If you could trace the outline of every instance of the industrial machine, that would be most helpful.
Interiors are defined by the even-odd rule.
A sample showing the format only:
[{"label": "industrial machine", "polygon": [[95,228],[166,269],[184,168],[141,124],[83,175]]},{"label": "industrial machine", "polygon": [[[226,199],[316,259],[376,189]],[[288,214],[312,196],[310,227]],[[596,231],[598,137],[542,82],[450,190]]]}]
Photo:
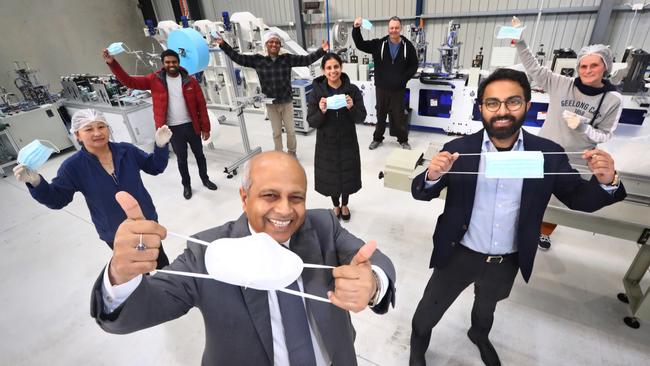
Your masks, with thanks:
[{"label": "industrial machine", "polygon": [[426,54],[427,50],[428,42],[426,42],[425,33],[426,35],[423,25],[423,21],[421,18],[419,25],[412,24],[408,27],[407,32],[407,36],[413,44],[418,58],[419,64],[424,64],[426,61]]},{"label": "industrial machine", "polygon": [[552,71],[561,75],[572,77],[576,76],[575,72],[577,64],[577,55],[574,50],[567,48],[560,49],[553,50],[553,60],[551,66]]},{"label": "industrial machine", "polygon": [[60,77],[63,89],[62,94],[64,98],[61,103],[70,116],[80,109],[92,108],[103,112],[107,119],[111,132],[111,140],[117,142],[129,142],[148,152],[153,151],[155,127],[149,91],[130,90],[124,86],[112,75],[73,74]]},{"label": "industrial machine", "polygon": [[14,84],[23,97],[22,101],[15,93],[7,92],[6,88],[0,86],[0,116],[13,114],[22,111],[27,111],[38,108],[39,106],[55,102],[60,97],[56,94],[51,94],[47,85],[40,84],[36,75],[37,71],[33,69],[25,62],[21,62],[15,61],[14,64],[16,76],[14,80]]},{"label": "industrial machine", "polygon": [[73,145],[62,116],[59,112],[58,95],[50,93],[48,86],[40,84],[36,75],[37,71],[33,69],[25,62],[14,62],[16,77],[14,83],[22,96],[23,101],[14,93],[7,92],[5,88],[0,87],[0,175],[6,176],[5,168],[15,164],[19,150],[36,139],[49,141],[61,151]]},{"label": "industrial machine", "polygon": [[112,75],[71,74],[60,77],[63,90],[61,95],[68,101],[79,103],[85,103],[97,105],[121,107],[131,105],[139,104],[140,100],[151,96],[147,91],[130,91],[124,86]]},{"label": "industrial machine", "polygon": [[458,31],[460,28],[460,23],[454,23],[454,20],[450,20],[448,24],[447,34],[445,40],[438,49],[440,56],[440,65],[441,69],[440,72],[444,74],[451,74],[460,68],[459,62],[460,62],[459,56],[462,43],[458,41]]},{"label": "industrial machine", "polygon": [[73,146],[72,139],[69,135],[65,124],[59,112],[59,106],[56,104],[45,104],[27,111],[20,111],[0,118],[0,172],[4,177],[5,173],[3,168],[7,167],[16,163],[17,154],[19,150],[36,139],[49,141],[60,150],[63,150]]},{"label": "industrial machine", "polygon": [[37,71],[30,68],[26,62],[21,63],[15,60],[14,64],[17,77],[14,81],[14,84],[21,93],[25,102],[30,106],[23,107],[22,110],[34,109],[41,105],[54,102],[57,98],[55,95],[50,94],[48,86],[40,84],[36,76]]},{"label": "industrial machine", "polygon": [[625,93],[632,93],[643,92],[647,90],[646,84],[650,81],[650,71],[648,66],[650,65],[650,54],[639,48],[631,50],[626,50],[626,53],[624,57],[624,61],[627,61],[627,73],[622,82],[621,92]]},{"label": "industrial machine", "polygon": [[294,80],[292,83],[293,113],[295,128],[296,132],[308,133],[314,129],[308,125],[307,119],[307,102],[308,96],[312,91],[312,83],[308,80]]}]

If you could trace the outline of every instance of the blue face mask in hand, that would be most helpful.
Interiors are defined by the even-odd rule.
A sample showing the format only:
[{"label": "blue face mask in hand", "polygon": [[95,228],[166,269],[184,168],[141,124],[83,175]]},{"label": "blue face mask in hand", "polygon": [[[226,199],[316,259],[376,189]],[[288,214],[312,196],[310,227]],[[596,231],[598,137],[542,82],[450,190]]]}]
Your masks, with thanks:
[{"label": "blue face mask in hand", "polygon": [[327,98],[326,102],[327,108],[328,109],[335,110],[347,107],[347,105],[346,98],[344,94],[338,94]]},{"label": "blue face mask in hand", "polygon": [[488,178],[543,178],[544,174],[544,157],[541,151],[505,151],[503,152],[491,152],[485,153],[485,176]]},{"label": "blue face mask in hand", "polygon": [[520,39],[523,32],[523,31],[526,27],[501,26],[498,31],[497,35],[496,36],[497,39],[513,39],[518,40]]},{"label": "blue face mask in hand", "polygon": [[126,51],[125,50],[123,44],[123,42],[115,42],[108,46],[107,48],[109,55],[114,56]]},{"label": "blue face mask in hand", "polygon": [[53,149],[44,145],[38,140],[34,140],[19,151],[17,160],[21,164],[27,166],[31,170],[36,170],[42,166],[46,162],[50,156],[54,151],[59,152],[61,151],[53,145],[50,141],[43,140],[56,148]]},{"label": "blue face mask in hand", "polygon": [[362,23],[361,26],[363,29],[370,30],[372,27],[372,23],[367,19],[362,19]]}]

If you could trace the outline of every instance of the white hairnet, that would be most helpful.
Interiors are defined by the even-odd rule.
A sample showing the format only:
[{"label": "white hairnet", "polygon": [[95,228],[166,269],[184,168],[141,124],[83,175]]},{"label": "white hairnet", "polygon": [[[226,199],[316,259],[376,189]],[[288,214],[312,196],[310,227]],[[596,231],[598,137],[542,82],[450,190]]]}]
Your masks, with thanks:
[{"label": "white hairnet", "polygon": [[273,38],[277,38],[280,42],[281,40],[281,38],[278,33],[272,31],[268,31],[264,33],[263,38],[263,43],[266,44],[269,40]]},{"label": "white hairnet", "polygon": [[71,121],[71,125],[70,132],[74,133],[85,126],[90,123],[97,122],[102,122],[108,125],[106,118],[103,113],[97,110],[93,109],[81,109],[73,114]]},{"label": "white hairnet", "polygon": [[609,46],[601,44],[593,44],[595,45],[584,46],[579,52],[577,56],[578,60],[578,65],[580,65],[581,59],[588,55],[594,54],[598,56],[602,59],[607,71],[610,72],[612,71],[613,61],[613,54],[609,47]]}]

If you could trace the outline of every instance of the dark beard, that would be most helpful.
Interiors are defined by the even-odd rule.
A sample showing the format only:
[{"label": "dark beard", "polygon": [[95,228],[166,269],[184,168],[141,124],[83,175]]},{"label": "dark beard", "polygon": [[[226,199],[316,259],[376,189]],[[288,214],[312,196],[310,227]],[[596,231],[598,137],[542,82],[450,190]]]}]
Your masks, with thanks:
[{"label": "dark beard", "polygon": [[[504,116],[494,116],[487,122],[483,119],[483,124],[486,131],[489,137],[501,140],[509,138],[516,134],[523,125],[527,111],[524,109],[524,113],[520,120],[517,120],[514,116],[510,115]],[[493,128],[493,124],[496,120],[504,118],[507,119],[512,123],[509,127],[503,128]]]}]

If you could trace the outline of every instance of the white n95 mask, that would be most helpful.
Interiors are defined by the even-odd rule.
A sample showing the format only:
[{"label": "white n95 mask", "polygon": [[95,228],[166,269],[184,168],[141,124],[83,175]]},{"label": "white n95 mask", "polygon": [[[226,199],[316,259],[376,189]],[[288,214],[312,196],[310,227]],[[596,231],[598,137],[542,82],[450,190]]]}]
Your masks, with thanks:
[{"label": "white n95 mask", "polygon": [[156,272],[193,277],[211,279],[230,284],[260,290],[279,291],[306,298],[329,303],[329,299],[285,288],[298,279],[304,268],[334,269],[332,266],[317,264],[305,264],[300,257],[278,243],[266,233],[259,233],[240,238],[224,238],[215,240],[211,243],[169,231],[168,235],[178,237],[193,242],[207,246],[204,261],[208,274],[196,273],[161,269]]},{"label": "white n95 mask", "polygon": [[261,290],[278,290],[288,286],[299,277],[303,269],[303,262],[300,257],[277,242],[272,237],[265,233],[257,233],[250,236],[239,238],[224,238],[216,240],[209,245],[205,253],[205,264],[208,274],[216,280],[239,286]]}]

